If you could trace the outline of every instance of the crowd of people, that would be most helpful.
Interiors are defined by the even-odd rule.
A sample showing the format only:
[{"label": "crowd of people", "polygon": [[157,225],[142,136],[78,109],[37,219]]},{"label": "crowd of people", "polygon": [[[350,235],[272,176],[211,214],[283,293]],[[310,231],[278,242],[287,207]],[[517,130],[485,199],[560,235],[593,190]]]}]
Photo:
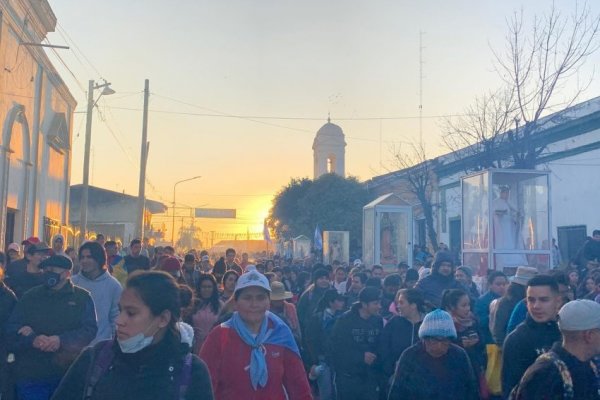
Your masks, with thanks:
[{"label": "crowd of people", "polygon": [[[470,399],[600,399],[600,271],[597,258],[587,259],[586,263],[542,274],[536,269],[522,265],[511,278],[498,271],[490,271],[483,286],[475,282],[471,267],[456,265],[456,258],[444,249],[433,256],[421,250],[412,268],[405,261],[390,271],[376,265],[366,267],[359,258],[350,265],[337,261],[329,265],[307,259],[299,262],[277,258],[253,260],[229,248],[223,257],[213,260],[206,251],[178,255],[173,247],[152,248],[137,238],[129,244],[127,254],[122,254],[117,244],[100,236],[75,250],[65,248],[64,237],[56,235],[49,246],[34,237],[8,247],[7,255],[0,253],[0,400],[208,399],[323,400]],[[590,249],[600,249],[600,232],[595,232]]]}]

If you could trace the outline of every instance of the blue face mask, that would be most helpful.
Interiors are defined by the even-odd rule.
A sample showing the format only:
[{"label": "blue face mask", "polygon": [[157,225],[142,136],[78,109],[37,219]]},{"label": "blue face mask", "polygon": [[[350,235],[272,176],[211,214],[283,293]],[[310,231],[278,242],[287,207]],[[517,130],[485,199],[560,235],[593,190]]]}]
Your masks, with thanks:
[{"label": "blue face mask", "polygon": [[136,335],[124,340],[117,339],[120,348],[123,353],[136,353],[149,346],[153,342],[154,338],[154,334],[150,336],[145,336],[143,331]]}]

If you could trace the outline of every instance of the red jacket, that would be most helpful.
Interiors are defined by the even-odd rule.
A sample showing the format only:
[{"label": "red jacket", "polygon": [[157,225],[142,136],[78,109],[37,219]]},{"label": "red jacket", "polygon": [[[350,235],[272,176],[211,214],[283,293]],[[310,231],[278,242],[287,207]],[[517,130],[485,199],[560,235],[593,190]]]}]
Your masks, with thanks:
[{"label": "red jacket", "polygon": [[284,347],[270,344],[265,345],[268,374],[267,386],[254,390],[251,383],[249,370],[251,348],[239,336],[234,329],[217,326],[210,333],[203,344],[200,353],[200,357],[207,364],[211,377],[215,399],[220,400],[285,400],[287,393],[289,400],[308,400],[312,399],[309,383],[300,357],[292,351]]}]

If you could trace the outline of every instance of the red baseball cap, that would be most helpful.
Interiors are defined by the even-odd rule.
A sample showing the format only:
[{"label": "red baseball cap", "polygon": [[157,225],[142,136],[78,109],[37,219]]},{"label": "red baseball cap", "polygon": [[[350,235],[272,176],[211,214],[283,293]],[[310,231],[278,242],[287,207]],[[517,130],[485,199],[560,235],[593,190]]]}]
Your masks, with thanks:
[{"label": "red baseball cap", "polygon": [[27,245],[36,244],[40,243],[40,239],[32,236],[28,238],[21,243],[23,245]]}]

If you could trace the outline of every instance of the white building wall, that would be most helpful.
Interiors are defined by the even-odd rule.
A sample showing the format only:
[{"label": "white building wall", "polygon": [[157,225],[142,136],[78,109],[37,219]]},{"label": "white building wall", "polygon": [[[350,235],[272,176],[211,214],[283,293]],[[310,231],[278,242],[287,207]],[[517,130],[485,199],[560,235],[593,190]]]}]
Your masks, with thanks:
[{"label": "white building wall", "polygon": [[[600,197],[600,148],[583,153],[568,156],[546,163],[538,165],[536,169],[550,171],[552,237],[557,238],[557,228],[562,226],[581,225],[587,225],[588,235],[595,229],[600,229],[600,214],[597,210],[597,204]],[[440,179],[439,185],[442,189],[438,194],[440,210],[437,214],[438,240],[445,243],[450,243],[449,221],[453,218],[462,215],[462,208],[460,178],[466,174],[462,172]],[[557,155],[587,145],[592,145],[600,141],[600,130],[596,130],[550,144],[542,156]],[[445,218],[445,230],[442,218]]]},{"label": "white building wall", "polygon": [[[42,132],[44,124],[55,132],[48,119],[56,113],[64,113],[63,135],[68,149],[71,139],[71,128],[72,112],[76,105],[74,98],[51,64],[42,48],[22,45],[21,42],[40,43],[49,30],[53,30],[56,20],[47,0],[32,0],[16,1],[0,0],[0,62],[5,68],[2,74],[4,79],[0,80],[0,210],[0,250],[4,250],[7,238],[19,242],[24,238],[32,235],[42,237],[44,231],[43,218],[47,217],[62,223],[66,222],[70,166],[70,153],[67,149],[62,154],[50,149],[47,136],[50,132]],[[16,214],[14,228],[7,232],[8,209]]]}]

